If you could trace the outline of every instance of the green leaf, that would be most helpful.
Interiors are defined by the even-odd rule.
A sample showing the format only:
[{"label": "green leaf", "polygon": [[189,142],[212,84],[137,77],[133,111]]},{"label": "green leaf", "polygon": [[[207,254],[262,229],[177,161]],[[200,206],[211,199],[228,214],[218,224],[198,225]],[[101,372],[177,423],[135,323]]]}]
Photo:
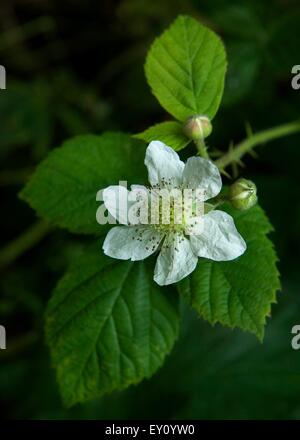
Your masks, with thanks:
[{"label": "green leaf", "polygon": [[279,276],[276,266],[277,258],[271,241],[265,235],[273,229],[270,224],[261,207],[255,206],[249,211],[237,213],[228,208],[228,212],[234,217],[237,228],[247,243],[247,249],[244,255],[233,261],[225,262],[215,262],[205,259],[200,259],[196,269],[190,277],[182,281],[179,285],[179,289],[193,308],[206,320],[213,324],[218,322],[229,327],[237,327],[255,334],[259,339],[263,339],[266,316],[271,313],[271,304],[276,302],[276,292],[280,287]]},{"label": "green leaf", "polygon": [[68,406],[94,398],[117,389],[122,389],[152,375],[162,364],[166,355],[170,352],[178,333],[179,322],[178,313],[178,297],[175,290],[169,291],[158,286],[153,282],[153,268],[147,266],[144,262],[136,263],[110,259],[102,255],[100,243],[95,246],[91,246],[86,252],[71,268],[58,285],[49,304],[46,323],[46,333],[64,402]]},{"label": "green leaf", "polygon": [[217,113],[223,92],[226,67],[226,54],[222,42],[215,33],[188,16],[179,16],[171,26],[158,38],[154,42],[148,53],[145,66],[146,77],[154,95],[165,109],[178,120],[183,121],[188,117],[195,114],[204,114],[211,118]]},{"label": "green leaf", "polygon": [[44,217],[56,225],[66,228],[73,232],[102,234],[104,230],[96,221],[96,212],[101,202],[96,201],[96,193],[101,189],[125,180],[131,183],[143,183],[146,179],[144,161],[145,147],[142,142],[131,138],[130,136],[118,133],[106,133],[101,136],[85,135],[76,137],[64,143],[62,147],[54,150],[38,167],[34,175],[20,194],[21,198],[28,202],[37,212],[40,216]]},{"label": "green leaf", "polygon": [[134,135],[135,138],[143,140],[147,142],[158,140],[173,148],[176,152],[180,150],[187,146],[190,141],[183,132],[181,124],[175,121],[169,121],[165,122],[159,123],[149,128],[143,132],[138,134]]}]

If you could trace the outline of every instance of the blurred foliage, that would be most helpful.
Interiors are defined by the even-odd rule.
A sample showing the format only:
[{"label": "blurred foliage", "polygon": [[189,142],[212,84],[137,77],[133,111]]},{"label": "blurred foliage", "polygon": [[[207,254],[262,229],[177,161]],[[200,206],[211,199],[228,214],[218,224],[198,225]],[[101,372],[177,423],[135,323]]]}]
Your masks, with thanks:
[{"label": "blurred foliage", "polygon": [[[1,243],[4,247],[21,236],[36,220],[32,211],[18,199],[17,194],[30,172],[49,150],[75,134],[115,129],[138,133],[157,122],[169,119],[150,93],[144,77],[143,66],[146,52],[152,40],[180,13],[190,14],[215,30],[223,39],[228,52],[229,66],[222,107],[214,121],[214,131],[208,143],[225,150],[233,139],[236,143],[245,136],[245,122],[249,121],[254,131],[298,118],[299,111],[299,91],[293,90],[290,83],[292,65],[298,64],[300,7],[298,0],[189,0],[154,0],[53,1],[2,0],[1,8],[0,62],[7,69],[7,91],[0,90],[0,158],[1,162],[0,183],[2,194]],[[291,327],[299,322],[300,295],[299,274],[300,239],[299,168],[299,135],[276,141],[258,150],[259,160],[246,158],[247,170],[243,174],[257,183],[260,202],[275,226],[273,237],[280,257],[283,291],[268,323],[264,344],[259,344],[255,338],[237,331],[230,331],[217,326],[212,328],[186,309],[182,334],[166,364],[152,379],[126,391],[66,411],[62,406],[44,340],[43,327],[44,307],[56,282],[70,261],[80,253],[84,239],[56,230],[44,234],[40,240],[8,265],[0,266],[0,323],[6,326],[9,348],[0,352],[0,409],[3,418],[174,418],[300,418],[300,353],[291,349]]]}]

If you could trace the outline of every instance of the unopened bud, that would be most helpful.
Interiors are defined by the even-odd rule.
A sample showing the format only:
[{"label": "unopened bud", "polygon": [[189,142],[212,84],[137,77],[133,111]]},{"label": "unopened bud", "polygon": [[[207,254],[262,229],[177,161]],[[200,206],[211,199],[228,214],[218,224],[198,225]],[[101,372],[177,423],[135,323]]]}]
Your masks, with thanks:
[{"label": "unopened bud", "polygon": [[252,181],[244,179],[245,178],[240,178],[234,183],[230,186],[229,191],[229,199],[233,207],[239,210],[247,210],[256,204],[257,200],[257,190],[256,186]]},{"label": "unopened bud", "polygon": [[198,140],[204,139],[210,135],[212,131],[212,125],[209,118],[207,116],[203,115],[196,115],[189,117],[186,121],[184,127],[184,132],[188,138],[195,141]]}]

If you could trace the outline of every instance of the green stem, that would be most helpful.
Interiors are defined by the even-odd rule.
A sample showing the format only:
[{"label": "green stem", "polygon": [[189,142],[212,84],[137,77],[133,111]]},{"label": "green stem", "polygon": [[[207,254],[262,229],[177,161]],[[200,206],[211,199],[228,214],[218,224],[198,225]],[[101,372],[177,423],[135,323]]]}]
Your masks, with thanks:
[{"label": "green stem", "polygon": [[33,247],[46,236],[51,229],[51,226],[47,223],[40,220],[35,223],[31,226],[18,237],[11,242],[3,248],[0,252],[0,269],[4,268],[13,262],[27,251]]},{"label": "green stem", "polygon": [[244,155],[252,150],[256,146],[260,144],[265,143],[278,138],[300,131],[300,121],[284,124],[277,127],[265,130],[254,135],[246,139],[236,146],[234,149],[230,150],[220,158],[214,162],[221,170],[232,163],[239,161]]},{"label": "green stem", "polygon": [[200,139],[201,140],[196,140],[194,141],[198,151],[199,155],[207,159],[209,159],[209,154],[208,156],[207,148],[205,144],[204,140]]}]

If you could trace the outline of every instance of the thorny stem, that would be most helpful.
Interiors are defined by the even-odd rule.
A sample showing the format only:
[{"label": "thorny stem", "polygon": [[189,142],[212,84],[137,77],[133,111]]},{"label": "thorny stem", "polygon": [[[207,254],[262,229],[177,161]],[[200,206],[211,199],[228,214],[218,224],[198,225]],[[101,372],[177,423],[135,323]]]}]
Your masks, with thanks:
[{"label": "thorny stem", "polygon": [[19,236],[11,242],[4,247],[0,252],[0,269],[4,268],[13,262],[19,257],[27,251],[33,247],[46,236],[51,229],[50,225],[44,221],[40,220],[32,225]]},{"label": "thorny stem", "polygon": [[215,162],[219,169],[223,169],[229,165],[233,163],[238,162],[244,155],[252,150],[256,146],[260,144],[268,142],[274,139],[282,137],[300,131],[300,121],[296,121],[294,122],[285,124],[269,129],[260,132],[251,136],[243,141],[234,148],[230,150]]},{"label": "thorny stem", "polygon": [[[215,162],[219,169],[223,169],[229,165],[238,162],[244,155],[252,150],[257,145],[268,142],[274,139],[282,137],[300,131],[300,121],[295,121],[295,122],[284,124],[277,127],[266,130],[253,135],[240,143],[235,148],[230,150]],[[0,270],[13,262],[28,250],[33,247],[48,234],[52,227],[47,223],[43,221],[38,221],[30,227],[18,237],[0,251]],[[199,154],[203,157],[209,159],[209,157],[205,143],[202,139],[197,141],[194,141]],[[226,201],[223,197],[216,201],[215,207]]]},{"label": "thorny stem", "polygon": [[209,154],[208,156],[207,148],[205,144],[204,140],[200,139],[201,140],[196,140],[194,141],[198,151],[199,155],[207,159],[209,159]]}]

